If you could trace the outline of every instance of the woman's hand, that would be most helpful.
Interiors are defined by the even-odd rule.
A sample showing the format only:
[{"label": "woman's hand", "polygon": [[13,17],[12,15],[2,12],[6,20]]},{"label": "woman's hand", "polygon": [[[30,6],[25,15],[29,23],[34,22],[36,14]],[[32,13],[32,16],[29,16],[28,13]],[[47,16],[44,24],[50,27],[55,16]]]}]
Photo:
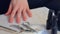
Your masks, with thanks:
[{"label": "woman's hand", "polygon": [[11,2],[8,10],[6,14],[5,15],[9,16],[9,21],[11,24],[14,20],[15,15],[16,17],[16,22],[19,23],[20,23],[21,19],[21,15],[22,16],[24,21],[26,21],[27,17],[27,16],[32,17],[32,14],[29,8],[29,6],[27,0],[11,0]]}]

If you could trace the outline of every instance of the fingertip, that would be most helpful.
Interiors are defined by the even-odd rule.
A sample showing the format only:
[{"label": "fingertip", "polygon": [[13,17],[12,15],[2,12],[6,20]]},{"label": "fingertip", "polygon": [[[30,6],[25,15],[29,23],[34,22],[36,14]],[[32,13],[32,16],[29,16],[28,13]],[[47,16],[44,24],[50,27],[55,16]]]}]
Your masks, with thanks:
[{"label": "fingertip", "polygon": [[28,9],[27,8],[27,13],[29,17],[32,17],[32,12]]},{"label": "fingertip", "polygon": [[27,17],[24,17],[23,20],[26,21],[27,19]]},{"label": "fingertip", "polygon": [[5,16],[8,16],[8,13],[6,13]]},{"label": "fingertip", "polygon": [[11,13],[12,9],[12,5],[10,5],[6,13],[4,14],[7,16]]},{"label": "fingertip", "polygon": [[9,17],[11,18],[9,18],[9,23],[13,23],[14,18]]},{"label": "fingertip", "polygon": [[20,18],[16,18],[17,25],[18,24],[20,24]]},{"label": "fingertip", "polygon": [[32,14],[30,14],[29,17],[32,17]]}]

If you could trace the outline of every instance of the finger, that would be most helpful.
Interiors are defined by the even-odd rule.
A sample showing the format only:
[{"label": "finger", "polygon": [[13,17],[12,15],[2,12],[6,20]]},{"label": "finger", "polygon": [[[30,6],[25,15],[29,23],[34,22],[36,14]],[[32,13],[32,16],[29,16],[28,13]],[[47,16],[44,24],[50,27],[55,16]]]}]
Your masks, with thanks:
[{"label": "finger", "polygon": [[12,4],[10,2],[9,8],[6,14],[5,15],[7,16],[11,13],[12,9]]},{"label": "finger", "polygon": [[32,13],[28,7],[26,10],[26,11],[29,17],[32,17]]},{"label": "finger", "polygon": [[16,13],[17,9],[18,11],[18,6],[15,6],[13,9],[13,10],[10,16],[9,22],[11,22],[12,23],[14,19],[14,17]]},{"label": "finger", "polygon": [[25,8],[22,13],[23,19],[25,22],[27,18],[26,12]]},{"label": "finger", "polygon": [[14,21],[14,17],[10,17],[9,19],[9,23],[12,23]]},{"label": "finger", "polygon": [[13,9],[11,15],[11,17],[14,17],[18,9],[18,8],[17,4]]},{"label": "finger", "polygon": [[17,23],[19,24],[21,20],[21,16],[22,8],[20,8],[17,13],[16,20]]}]

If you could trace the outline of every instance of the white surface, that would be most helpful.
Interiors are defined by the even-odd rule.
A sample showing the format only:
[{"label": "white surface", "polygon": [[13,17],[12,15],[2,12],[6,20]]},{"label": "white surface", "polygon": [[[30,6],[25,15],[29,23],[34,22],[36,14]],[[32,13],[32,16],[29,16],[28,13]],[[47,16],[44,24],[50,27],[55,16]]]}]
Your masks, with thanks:
[{"label": "white surface", "polygon": [[37,34],[50,34],[50,32],[49,31],[44,29],[44,30],[38,32]]},{"label": "white surface", "polygon": [[[48,13],[48,9],[44,7],[42,8],[33,9],[31,10],[33,14],[33,17],[29,20],[28,20],[31,24],[35,24],[33,23],[37,24],[41,24],[39,23],[44,24],[45,24],[47,17]],[[9,29],[11,24],[8,23],[8,17],[4,15],[0,15],[0,25],[7,27],[9,27]],[[7,34],[7,33],[10,34],[8,32],[2,33],[5,31],[0,31],[0,33]],[[13,22],[15,23],[12,23],[17,25],[15,21]],[[25,32],[23,32],[23,34],[28,34]],[[35,34],[33,33],[27,33],[30,34]],[[16,30],[17,29],[13,28],[12,29]],[[23,21],[22,20],[22,22],[23,22]],[[18,29],[18,31],[19,31],[19,30]]]}]

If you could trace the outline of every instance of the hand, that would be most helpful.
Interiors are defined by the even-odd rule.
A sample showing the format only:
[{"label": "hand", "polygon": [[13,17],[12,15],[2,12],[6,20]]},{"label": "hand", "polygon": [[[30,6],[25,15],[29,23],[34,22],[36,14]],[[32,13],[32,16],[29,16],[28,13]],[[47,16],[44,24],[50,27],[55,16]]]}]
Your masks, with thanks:
[{"label": "hand", "polygon": [[11,2],[8,10],[6,14],[5,15],[9,16],[9,21],[11,24],[14,20],[15,15],[16,17],[16,22],[19,23],[20,23],[21,19],[21,15],[22,16],[24,21],[28,20],[27,19],[27,16],[32,17],[32,13],[29,8],[29,6],[27,0],[11,0]]}]

